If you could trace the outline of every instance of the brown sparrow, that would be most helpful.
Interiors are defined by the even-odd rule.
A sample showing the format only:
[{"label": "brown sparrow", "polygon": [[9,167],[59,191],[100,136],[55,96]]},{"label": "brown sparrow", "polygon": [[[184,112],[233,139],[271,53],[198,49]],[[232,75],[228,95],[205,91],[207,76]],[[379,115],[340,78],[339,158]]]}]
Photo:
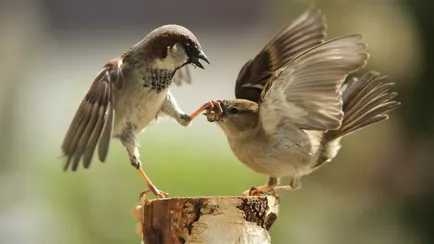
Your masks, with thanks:
[{"label": "brown sparrow", "polygon": [[161,192],[155,187],[142,169],[139,156],[137,135],[149,124],[157,118],[165,115],[174,119],[181,125],[186,126],[203,110],[196,112],[191,115],[185,114],[179,107],[169,88],[172,82],[180,84],[183,80],[189,82],[189,73],[187,63],[205,69],[199,60],[209,62],[194,34],[184,27],[177,25],[164,25],[152,31],[140,41],[119,57],[108,62],[97,75],[85,97],[80,104],[66,135],[61,148],[66,160],[65,171],[69,169],[76,171],[81,160],[85,169],[89,167],[95,150],[98,144],[98,156],[101,163],[106,160],[111,138],[119,139],[128,152],[131,164],[138,170],[152,193],[159,198],[166,197],[167,193]]},{"label": "brown sparrow", "polygon": [[[267,65],[256,66],[256,58],[246,64],[239,74],[235,88],[236,99],[232,100],[215,101],[213,106],[209,106],[205,114],[210,122],[216,122],[223,131],[234,154],[243,163],[255,171],[269,176],[267,185],[252,188],[249,194],[263,193],[271,190],[286,189],[297,189],[301,186],[300,177],[310,173],[335,157],[340,147],[341,138],[355,131],[388,118],[386,113],[398,107],[400,103],[392,100],[397,94],[390,91],[394,84],[387,81],[386,77],[380,77],[377,73],[371,72],[363,76],[360,80],[354,79],[344,82],[349,74],[358,70],[366,64],[369,55],[365,52],[366,44],[362,42],[362,35],[355,34],[332,39],[300,53],[269,76],[261,75],[271,73]],[[280,185],[281,177],[290,177],[289,185]],[[256,89],[260,96],[251,96],[251,89]],[[253,70],[247,75],[242,70]]]}]

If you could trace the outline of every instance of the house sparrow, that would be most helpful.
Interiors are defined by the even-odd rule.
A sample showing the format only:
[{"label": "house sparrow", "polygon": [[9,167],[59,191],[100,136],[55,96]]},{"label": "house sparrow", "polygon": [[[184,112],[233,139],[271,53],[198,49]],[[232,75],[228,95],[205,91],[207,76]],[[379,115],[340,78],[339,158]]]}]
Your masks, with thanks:
[{"label": "house sparrow", "polygon": [[149,124],[157,118],[165,115],[174,119],[183,126],[187,126],[203,109],[190,115],[183,112],[179,107],[169,88],[172,82],[179,84],[185,81],[189,82],[188,64],[205,69],[199,60],[209,63],[208,59],[194,34],[184,27],[177,25],[164,25],[152,31],[140,41],[119,57],[108,62],[97,75],[94,81],[78,109],[67,132],[61,148],[66,160],[65,171],[69,169],[76,171],[81,160],[85,169],[89,167],[95,150],[98,143],[98,156],[101,163],[106,160],[111,138],[119,139],[127,150],[132,166],[138,170],[152,193],[159,198],[164,198],[168,194],[158,190],[153,184],[142,169],[139,156],[137,135]]},{"label": "house sparrow", "polygon": [[[257,68],[254,75],[246,76],[242,71],[253,67],[255,60],[249,62],[241,71],[235,86],[236,100],[218,100],[208,107],[205,114],[210,122],[216,122],[223,131],[234,154],[240,161],[258,173],[266,174],[268,178],[266,185],[253,188],[243,193],[253,195],[281,189],[297,189],[301,186],[300,177],[310,173],[335,157],[340,147],[341,138],[355,131],[388,118],[386,113],[398,107],[400,103],[392,100],[397,94],[390,91],[394,84],[386,81],[386,77],[381,77],[376,73],[370,72],[359,80],[355,79],[344,82],[349,74],[358,70],[366,64],[369,55],[365,52],[366,44],[362,42],[362,35],[354,34],[333,39],[302,52],[267,78],[259,74],[270,73],[267,68]],[[283,176],[291,178],[288,185],[280,185],[280,180]],[[251,97],[249,90],[256,88],[260,96]]]}]

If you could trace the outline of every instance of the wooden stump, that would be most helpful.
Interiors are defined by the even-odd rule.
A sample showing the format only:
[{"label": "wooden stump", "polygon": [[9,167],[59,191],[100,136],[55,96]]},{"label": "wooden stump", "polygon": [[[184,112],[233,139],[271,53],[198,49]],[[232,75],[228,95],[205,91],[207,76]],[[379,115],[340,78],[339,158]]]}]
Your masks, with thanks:
[{"label": "wooden stump", "polygon": [[273,196],[261,196],[253,197],[236,196],[232,197],[205,197],[183,198],[172,198],[149,201],[145,199],[142,203],[142,240],[144,244],[186,244],[190,243],[201,244],[267,244],[271,243],[270,236],[268,231],[276,219],[278,212],[278,199]]}]

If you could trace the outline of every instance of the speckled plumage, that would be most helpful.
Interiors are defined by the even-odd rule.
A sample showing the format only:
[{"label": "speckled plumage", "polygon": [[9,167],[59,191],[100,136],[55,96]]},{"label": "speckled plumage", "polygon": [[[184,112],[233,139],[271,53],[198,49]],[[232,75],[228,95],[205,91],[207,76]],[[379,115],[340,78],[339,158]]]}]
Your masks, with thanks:
[{"label": "speckled plumage", "polygon": [[[127,150],[132,165],[141,171],[141,165],[139,157],[137,135],[160,114],[164,114],[176,120],[179,124],[186,126],[191,123],[191,118],[180,109],[175,99],[170,93],[169,88],[177,71],[181,74],[190,74],[182,70],[188,69],[186,65],[191,64],[203,68],[199,59],[209,62],[204,54],[196,37],[184,27],[176,25],[167,25],[158,28],[149,33],[145,38],[133,46],[119,58],[114,59],[104,66],[102,70],[97,76],[87,94],[80,105],[62,144],[62,152],[67,159],[65,170],[71,169],[75,172],[81,160],[85,168],[89,167],[95,150],[98,143],[98,155],[101,162],[105,161],[108,151],[111,138],[116,138],[120,140]],[[151,190],[158,196],[161,196],[144,175]],[[177,75],[176,79],[185,80],[185,77]],[[180,80],[174,83],[181,84]]]},{"label": "speckled plumage", "polygon": [[143,83],[143,87],[150,87],[150,88],[158,93],[162,92],[162,91],[170,86],[172,82],[174,76],[174,72],[169,70],[163,69],[149,69],[142,78],[144,82]]}]

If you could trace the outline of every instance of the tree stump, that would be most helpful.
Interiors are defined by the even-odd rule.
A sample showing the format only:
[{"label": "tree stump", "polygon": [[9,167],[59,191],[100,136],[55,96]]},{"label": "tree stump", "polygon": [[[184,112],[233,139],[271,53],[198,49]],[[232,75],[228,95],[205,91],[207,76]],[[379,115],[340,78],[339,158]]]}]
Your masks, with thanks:
[{"label": "tree stump", "polygon": [[222,197],[212,197],[172,198],[153,200],[146,200],[142,201],[142,243],[147,244],[187,244],[192,243],[199,244],[268,244],[272,242],[268,231],[277,217],[279,200],[274,196],[244,196]]}]

